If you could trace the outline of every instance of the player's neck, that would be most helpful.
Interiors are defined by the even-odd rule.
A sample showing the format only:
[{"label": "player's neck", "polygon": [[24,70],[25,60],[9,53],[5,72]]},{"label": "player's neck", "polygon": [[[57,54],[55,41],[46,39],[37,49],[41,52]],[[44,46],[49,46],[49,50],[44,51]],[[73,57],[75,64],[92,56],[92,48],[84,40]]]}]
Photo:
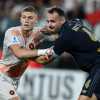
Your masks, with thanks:
[{"label": "player's neck", "polygon": [[29,37],[32,31],[33,30],[22,30],[22,33],[23,37],[27,38],[28,37]]}]

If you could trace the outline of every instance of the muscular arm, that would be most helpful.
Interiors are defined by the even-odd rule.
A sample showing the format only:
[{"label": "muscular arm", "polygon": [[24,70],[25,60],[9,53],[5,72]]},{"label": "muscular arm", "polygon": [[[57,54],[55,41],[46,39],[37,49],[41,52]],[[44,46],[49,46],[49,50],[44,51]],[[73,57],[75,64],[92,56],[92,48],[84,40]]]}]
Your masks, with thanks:
[{"label": "muscular arm", "polygon": [[14,55],[19,58],[27,58],[34,57],[38,56],[45,55],[46,51],[46,49],[42,49],[41,51],[41,49],[35,50],[30,50],[30,49],[26,47],[25,49],[24,45],[22,48],[22,44],[25,44],[21,41],[20,40],[21,36],[19,39],[20,33],[16,31],[15,31],[12,29],[11,29],[7,31],[5,37],[4,41],[5,39],[5,44],[7,48],[9,48]]},{"label": "muscular arm", "polygon": [[34,57],[38,56],[45,55],[47,51],[47,49],[44,49],[32,50],[26,48],[22,48],[19,44],[15,44],[13,45],[12,45],[9,47],[16,57],[17,56],[19,58],[27,58]]},{"label": "muscular arm", "polygon": [[38,54],[37,50],[31,50],[26,48],[22,48],[20,45],[16,44],[12,45],[9,47],[16,57],[17,56],[19,58],[23,58],[34,57],[38,56]]}]

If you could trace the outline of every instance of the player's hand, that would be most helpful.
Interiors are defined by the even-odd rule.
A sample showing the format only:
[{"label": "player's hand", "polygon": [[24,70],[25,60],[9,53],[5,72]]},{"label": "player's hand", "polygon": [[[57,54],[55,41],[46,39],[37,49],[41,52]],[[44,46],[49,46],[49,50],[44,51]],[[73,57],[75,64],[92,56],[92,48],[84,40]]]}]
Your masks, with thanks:
[{"label": "player's hand", "polygon": [[43,38],[43,34],[39,31],[35,31],[37,32],[33,32],[32,35],[32,41],[34,45],[35,49],[37,47]]},{"label": "player's hand", "polygon": [[46,55],[44,56],[53,56],[53,47],[49,48],[48,48],[46,52]]},{"label": "player's hand", "polygon": [[29,40],[28,40],[26,45],[28,45],[26,47],[30,49],[33,49],[38,47],[38,46],[41,42],[43,38],[43,36],[41,32],[37,31],[36,32],[32,32],[30,37]]},{"label": "player's hand", "polygon": [[42,64],[46,64],[52,61],[53,57],[52,59],[52,56],[48,56],[47,58],[47,54],[46,56],[40,56],[35,59],[36,62]]}]

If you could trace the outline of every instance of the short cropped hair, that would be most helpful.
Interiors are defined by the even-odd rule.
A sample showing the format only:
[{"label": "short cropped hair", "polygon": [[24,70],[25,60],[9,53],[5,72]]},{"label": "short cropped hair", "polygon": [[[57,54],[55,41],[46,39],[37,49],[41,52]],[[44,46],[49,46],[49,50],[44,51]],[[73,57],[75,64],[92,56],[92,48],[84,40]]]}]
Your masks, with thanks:
[{"label": "short cropped hair", "polygon": [[32,6],[27,6],[23,8],[22,11],[23,12],[33,12],[37,14],[38,13],[36,9]]},{"label": "short cropped hair", "polygon": [[55,12],[60,16],[65,17],[65,13],[64,12],[61,8],[57,7],[52,7],[48,9],[48,13],[53,14]]}]

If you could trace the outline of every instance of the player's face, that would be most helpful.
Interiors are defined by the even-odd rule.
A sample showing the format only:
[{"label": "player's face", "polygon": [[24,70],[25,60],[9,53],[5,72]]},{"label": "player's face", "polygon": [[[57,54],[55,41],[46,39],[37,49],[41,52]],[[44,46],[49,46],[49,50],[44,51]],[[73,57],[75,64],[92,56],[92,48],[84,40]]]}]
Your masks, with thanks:
[{"label": "player's face", "polygon": [[56,12],[52,14],[50,13],[47,14],[47,27],[49,31],[54,33],[55,32],[56,32],[61,28],[62,24],[62,20],[61,16],[59,16]]},{"label": "player's face", "polygon": [[34,25],[35,25],[37,20],[37,16],[36,13],[32,12],[22,12],[21,15],[21,19],[20,17],[22,29],[28,31],[28,30],[32,30]]}]

